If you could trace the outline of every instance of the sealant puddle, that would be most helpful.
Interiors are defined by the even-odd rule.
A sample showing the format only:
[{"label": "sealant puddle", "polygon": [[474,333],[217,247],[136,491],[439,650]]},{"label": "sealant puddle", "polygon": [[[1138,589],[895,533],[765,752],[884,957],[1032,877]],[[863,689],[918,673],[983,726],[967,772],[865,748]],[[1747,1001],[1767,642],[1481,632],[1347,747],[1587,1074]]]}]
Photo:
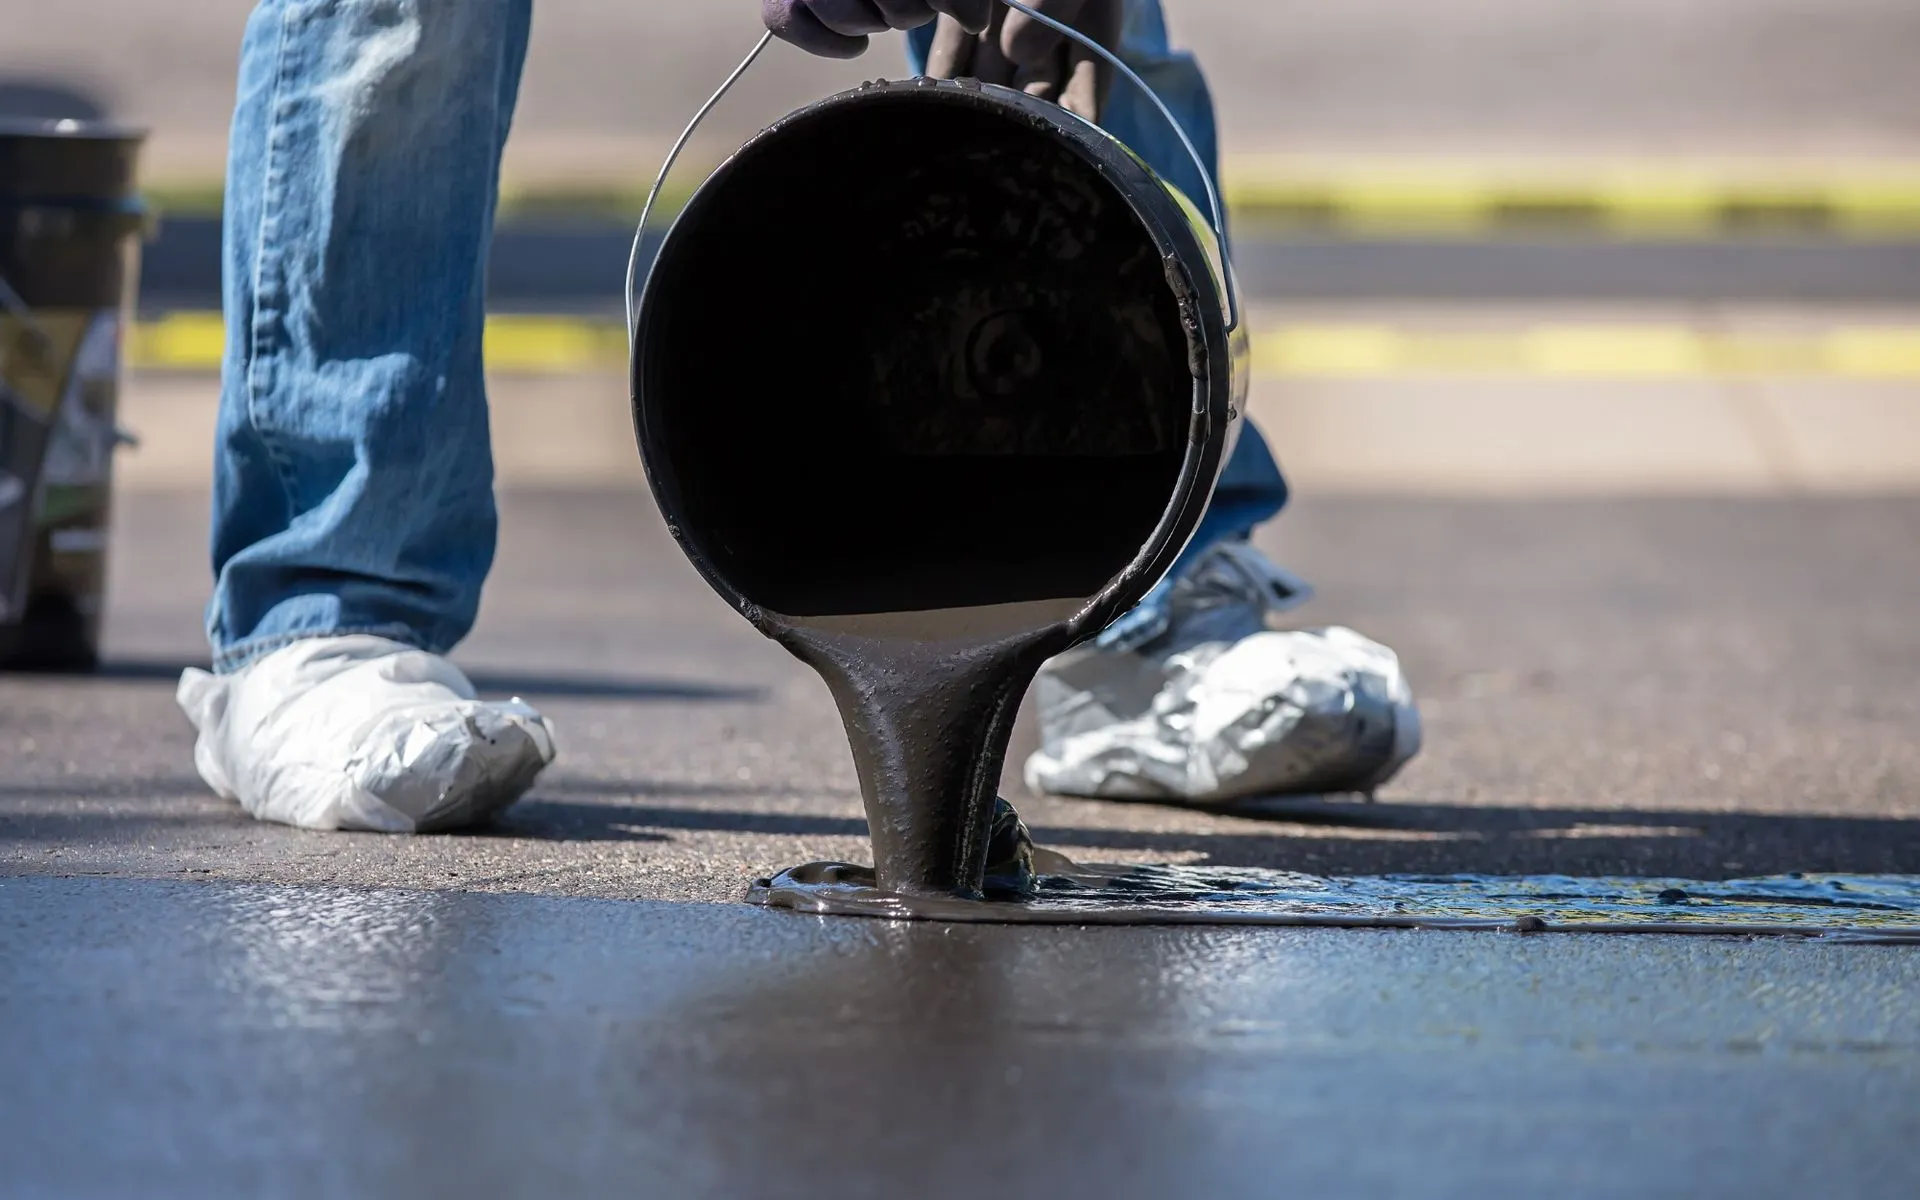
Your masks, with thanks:
[{"label": "sealant puddle", "polygon": [[1920,876],[1787,875],[1713,882],[1621,877],[1439,875],[1435,876],[1322,877],[1292,872],[1197,866],[1079,864],[1051,851],[1035,850],[1035,882],[1026,892],[990,891],[988,900],[905,894],[879,889],[872,869],[840,863],[815,863],[755,882],[746,896],[749,902],[810,913],[893,919],[977,923],[1308,926],[1575,932],[1809,936],[1830,940],[1920,944]]}]

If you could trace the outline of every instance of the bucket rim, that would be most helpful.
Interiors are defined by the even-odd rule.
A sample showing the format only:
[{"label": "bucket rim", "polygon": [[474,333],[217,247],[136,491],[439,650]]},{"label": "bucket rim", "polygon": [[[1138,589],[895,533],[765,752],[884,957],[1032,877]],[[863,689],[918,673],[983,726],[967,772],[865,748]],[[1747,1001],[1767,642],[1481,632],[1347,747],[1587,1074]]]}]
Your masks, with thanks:
[{"label": "bucket rim", "polygon": [[[651,494],[666,517],[670,535],[713,591],[763,633],[774,637],[761,604],[718,567],[696,531],[683,524],[678,474],[653,451],[659,441],[656,410],[646,384],[643,357],[666,264],[687,219],[768,142],[793,127],[850,108],[893,102],[945,103],[994,110],[1001,116],[1052,131],[1064,145],[1114,187],[1167,264],[1166,283],[1190,324],[1184,331],[1190,350],[1192,397],[1186,451],[1162,517],[1140,551],[1059,627],[1075,643],[1093,635],[1141,599],[1171,569],[1202,520],[1216,482],[1237,439],[1242,416],[1247,331],[1227,326],[1227,297],[1239,303],[1216,233],[1184,194],[1160,178],[1137,153],[1102,128],[1050,102],[1016,89],[970,80],[913,79],[869,81],[794,109],[745,141],[708,173],[662,235],[639,292],[630,337],[628,384],[635,439]],[[1195,255],[1210,269],[1219,259],[1221,275],[1204,283],[1178,267]],[[1205,287],[1218,288],[1218,308],[1195,302]],[[1131,175],[1152,186],[1129,190],[1120,180]],[[1204,372],[1191,365],[1203,359],[1210,363]]]},{"label": "bucket rim", "polygon": [[43,118],[0,115],[0,138],[39,139],[59,141],[142,141],[149,135],[146,128],[110,119],[92,118]]}]

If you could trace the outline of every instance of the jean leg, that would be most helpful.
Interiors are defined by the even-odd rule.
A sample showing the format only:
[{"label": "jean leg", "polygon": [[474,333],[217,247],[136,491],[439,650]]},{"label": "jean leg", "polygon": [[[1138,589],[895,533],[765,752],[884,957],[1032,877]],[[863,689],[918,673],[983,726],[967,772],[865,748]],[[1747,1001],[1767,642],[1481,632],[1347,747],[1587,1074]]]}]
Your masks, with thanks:
[{"label": "jean leg", "polygon": [[496,524],[481,350],[485,274],[501,156],[526,48],[532,0],[258,0],[244,38],[228,171],[224,264],[227,347],[216,448],[212,549],[216,586],[206,621],[217,670],[230,670],[300,637],[371,632],[442,653],[469,631],[494,550]]},{"label": "jean leg", "polygon": [[[1172,48],[1160,0],[1127,0],[1119,55],[1148,84],[1173,113],[1217,185],[1218,177],[1218,142],[1216,118],[1210,90],[1193,54]],[[1218,482],[1212,504],[1173,573],[1222,540],[1247,537],[1256,526],[1278,514],[1288,501],[1288,487],[1266,442],[1249,420]],[[1205,211],[1205,189],[1195,164],[1153,104],[1125,80],[1114,81],[1101,124]],[[909,66],[915,74],[923,73],[934,32],[930,25],[910,32],[908,39]]]}]

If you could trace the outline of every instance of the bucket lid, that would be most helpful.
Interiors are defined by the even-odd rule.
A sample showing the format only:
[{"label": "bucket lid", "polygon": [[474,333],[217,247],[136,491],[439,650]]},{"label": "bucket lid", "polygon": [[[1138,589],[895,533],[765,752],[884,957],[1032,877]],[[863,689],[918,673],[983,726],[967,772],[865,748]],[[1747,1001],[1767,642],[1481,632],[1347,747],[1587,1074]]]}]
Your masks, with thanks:
[{"label": "bucket lid", "polygon": [[103,202],[116,207],[131,197],[134,187],[136,164],[145,131],[108,121],[0,117],[0,204],[35,203],[91,207]]}]

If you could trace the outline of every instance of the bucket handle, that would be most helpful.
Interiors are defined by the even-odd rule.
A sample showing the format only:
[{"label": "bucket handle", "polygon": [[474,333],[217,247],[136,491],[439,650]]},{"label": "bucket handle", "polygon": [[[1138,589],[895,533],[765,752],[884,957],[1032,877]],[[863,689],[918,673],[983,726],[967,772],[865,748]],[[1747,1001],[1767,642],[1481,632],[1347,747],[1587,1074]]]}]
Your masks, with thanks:
[{"label": "bucket handle", "polygon": [[[1231,273],[1224,209],[1212,172],[1175,116],[1158,94],[1120,57],[1088,35],[1017,0],[1000,0],[1007,8],[1022,13],[1096,54],[1146,96],[1171,128],[1194,165],[1206,193],[1212,229],[1220,247],[1222,270]],[[639,268],[648,221],[672,169],[689,140],[714,107],[748,71],[774,38],[772,32],[764,33],[755,46],[696,113],[671,148],[645,200],[630,249],[625,288],[626,323],[630,356],[637,330]],[[1240,316],[1229,278],[1221,287],[1228,335],[1238,330]]]}]

